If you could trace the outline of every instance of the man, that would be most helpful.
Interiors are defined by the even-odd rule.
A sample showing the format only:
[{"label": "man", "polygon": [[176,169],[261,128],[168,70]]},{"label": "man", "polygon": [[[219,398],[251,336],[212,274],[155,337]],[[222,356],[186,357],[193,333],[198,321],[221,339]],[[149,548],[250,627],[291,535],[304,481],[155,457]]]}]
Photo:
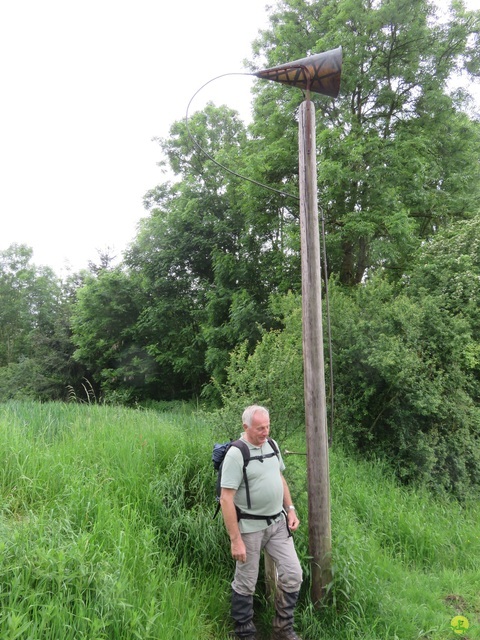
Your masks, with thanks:
[{"label": "man", "polygon": [[250,449],[250,460],[246,468],[250,505],[248,509],[247,491],[243,474],[243,454],[237,447],[230,447],[225,457],[222,470],[220,503],[225,524],[231,543],[231,553],[236,563],[235,575],[232,584],[231,614],[235,624],[235,637],[250,640],[255,640],[256,629],[253,620],[253,597],[258,576],[261,549],[267,550],[275,563],[278,575],[278,586],[275,598],[275,616],[273,622],[273,640],[300,640],[293,627],[295,608],[302,580],[302,570],[295,550],[291,533],[298,528],[299,522],[283,472],[285,468],[280,452],[274,450],[268,441],[270,426],[269,413],[266,408],[254,404],[245,410],[242,417],[243,431],[241,438]]}]

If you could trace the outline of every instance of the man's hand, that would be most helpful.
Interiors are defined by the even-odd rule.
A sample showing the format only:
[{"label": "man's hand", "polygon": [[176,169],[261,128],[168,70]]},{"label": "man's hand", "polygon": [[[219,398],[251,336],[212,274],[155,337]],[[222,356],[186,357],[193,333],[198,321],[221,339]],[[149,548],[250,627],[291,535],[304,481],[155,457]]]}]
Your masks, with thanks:
[{"label": "man's hand", "polygon": [[237,515],[234,502],[234,498],[236,491],[232,489],[222,488],[221,492],[220,501],[225,524],[231,540],[231,554],[234,560],[244,563],[246,560],[246,549],[239,530]]},{"label": "man's hand", "polygon": [[284,497],[283,504],[285,509],[287,513],[287,523],[290,530],[294,531],[298,529],[300,523],[297,516],[295,509],[289,507],[294,503],[292,503],[290,491],[287,483],[282,473],[281,477],[283,484]]},{"label": "man's hand", "polygon": [[300,522],[294,509],[289,509],[287,512],[287,518],[288,526],[291,531],[294,531],[298,529]]},{"label": "man's hand", "polygon": [[246,562],[246,550],[245,545],[241,537],[239,537],[231,541],[231,552],[233,559],[237,561],[242,563]]}]

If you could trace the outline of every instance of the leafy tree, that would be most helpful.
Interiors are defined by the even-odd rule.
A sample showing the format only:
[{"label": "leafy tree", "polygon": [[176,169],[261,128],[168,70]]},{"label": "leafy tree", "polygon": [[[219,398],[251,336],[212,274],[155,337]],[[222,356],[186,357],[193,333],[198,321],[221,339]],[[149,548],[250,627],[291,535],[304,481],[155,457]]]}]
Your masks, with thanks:
[{"label": "leafy tree", "polygon": [[261,335],[259,326],[269,322],[268,295],[278,282],[280,259],[270,257],[278,254],[278,244],[269,227],[264,234],[254,225],[255,212],[246,213],[249,203],[245,197],[245,183],[223,169],[218,163],[238,168],[244,161],[241,156],[246,140],[246,131],[235,112],[225,107],[218,108],[208,105],[205,110],[191,117],[188,127],[180,122],[173,125],[170,139],[160,141],[164,155],[177,179],[176,183],[159,186],[146,195],[146,205],[151,215],[143,221],[138,235],[125,258],[130,269],[140,275],[149,301],[140,318],[139,328],[149,349],[163,367],[170,366],[183,381],[185,387],[198,393],[211,376],[222,380],[229,353],[239,341],[247,339],[251,350]]},{"label": "leafy tree", "polygon": [[423,482],[440,491],[444,489],[463,498],[480,480],[480,459],[477,455],[480,417],[471,394],[473,381],[466,357],[474,345],[468,325],[463,319],[444,310],[434,295],[424,295],[419,299],[404,292],[393,295],[392,286],[376,278],[350,296],[337,289],[332,298],[332,306],[336,309],[334,317],[336,389],[337,423],[344,442],[349,442],[365,456],[383,456],[393,465],[400,477],[406,481]]},{"label": "leafy tree", "polygon": [[470,388],[470,394],[478,405],[480,398],[480,311],[478,303],[480,296],[480,239],[478,231],[480,222],[480,213],[470,220],[451,225],[438,234],[434,239],[422,246],[406,280],[409,293],[417,299],[421,299],[426,295],[434,296],[440,308],[457,317],[463,319],[468,326],[471,338],[462,355],[463,366],[473,375],[475,382]]},{"label": "leafy tree", "polygon": [[155,396],[156,374],[157,367],[154,360],[136,338],[135,327],[145,299],[136,281],[118,267],[111,270],[102,269],[97,276],[90,275],[77,293],[77,300],[72,316],[73,341],[77,348],[74,354],[74,358],[88,368],[105,398],[109,400],[114,398],[126,401],[141,399]]},{"label": "leafy tree", "polygon": [[23,245],[12,245],[8,250],[0,252],[0,364],[4,366],[12,362],[16,362],[19,358],[28,354],[28,336],[35,323],[35,313],[41,312],[41,307],[36,309],[33,292],[36,275],[36,269],[29,264],[33,253],[31,249]]},{"label": "leafy tree", "polygon": [[[455,219],[468,219],[475,213],[480,180],[477,158],[480,140],[478,124],[466,114],[465,92],[448,93],[448,79],[455,70],[474,73],[480,59],[475,45],[479,13],[466,11],[461,3],[456,3],[447,21],[439,21],[433,5],[425,0],[323,0],[313,3],[302,0],[283,0],[271,11],[270,26],[254,44],[254,64],[263,54],[270,66],[342,44],[344,51],[342,94],[336,101],[318,97],[319,192],[326,223],[329,264],[343,285],[358,284],[375,271],[389,271],[393,281],[402,277],[418,247]],[[144,199],[149,213],[126,257],[126,264],[145,297],[130,337],[152,357],[158,367],[157,376],[170,379],[180,393],[198,393],[211,377],[221,385],[231,351],[241,342],[249,355],[265,331],[279,323],[268,304],[269,295],[300,290],[300,264],[297,185],[297,131],[292,117],[299,104],[299,93],[281,85],[259,82],[256,87],[255,118],[248,132],[231,109],[209,105],[186,122],[174,123],[169,139],[158,141],[175,181],[153,188]],[[224,170],[226,165],[251,179],[247,183]]]},{"label": "leafy tree", "polygon": [[[447,21],[440,21],[433,3],[423,0],[322,0],[312,3],[305,0],[281,0],[271,12],[270,26],[254,44],[255,59],[265,56],[269,67],[341,45],[344,53],[341,94],[336,100],[317,96],[317,142],[319,161],[319,199],[327,221],[330,266],[346,285],[360,282],[368,270],[380,266],[389,268],[400,276],[420,239],[427,238],[451,220],[470,217],[476,210],[480,181],[478,157],[480,147],[479,126],[463,112],[467,107],[465,91],[449,93],[448,82],[454,72],[477,73],[480,57],[478,43],[480,13],[466,10],[461,2],[454,3]],[[252,127],[263,166],[278,168],[277,183],[292,183],[297,169],[292,142],[292,114],[298,101],[298,92],[274,83],[259,83],[256,90],[255,121]]]},{"label": "leafy tree", "polygon": [[50,268],[37,267],[31,263],[32,250],[24,245],[13,245],[0,255],[0,399],[26,397],[43,400],[66,398],[68,384],[75,384],[85,373],[72,359],[73,346],[70,340],[69,322],[70,302],[63,285]]},{"label": "leafy tree", "polygon": [[478,303],[480,296],[480,212],[471,219],[453,224],[443,230],[432,240],[422,246],[405,280],[408,289],[420,298],[426,292],[439,298],[443,308],[456,315],[463,317],[467,320],[475,339],[480,342],[480,309]]},{"label": "leafy tree", "polygon": [[479,383],[478,283],[480,279],[478,232],[478,215],[470,221],[455,224],[438,233],[436,237],[421,248],[401,288],[396,290],[379,277],[369,281],[352,296],[334,288],[333,305],[335,309],[334,334],[336,338],[335,360],[338,418],[344,438],[364,453],[386,456],[397,468],[398,475],[407,480],[423,480],[438,490],[443,489],[464,498],[480,481],[479,440],[480,436]]}]

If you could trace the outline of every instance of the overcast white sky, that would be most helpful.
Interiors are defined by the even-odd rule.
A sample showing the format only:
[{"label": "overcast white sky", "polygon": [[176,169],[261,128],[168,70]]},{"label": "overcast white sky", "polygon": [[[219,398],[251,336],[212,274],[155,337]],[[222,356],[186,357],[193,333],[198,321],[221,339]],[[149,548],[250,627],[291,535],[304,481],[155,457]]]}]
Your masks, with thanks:
[{"label": "overcast white sky", "polygon": [[[242,61],[251,55],[251,42],[267,24],[265,0],[51,0],[0,0],[0,251],[14,243],[25,244],[34,249],[33,263],[50,266],[61,275],[68,264],[75,271],[98,259],[98,250],[110,249],[119,257],[135,235],[137,223],[145,214],[141,201],[145,192],[164,178],[156,163],[161,159],[159,145],[151,140],[155,136],[166,137],[172,123],[184,118],[189,99],[205,82],[224,73],[244,71]],[[249,114],[250,90],[256,80],[252,77],[236,76],[209,84],[192,102],[191,113],[203,107],[207,99],[239,110],[245,118]]]},{"label": "overcast white sky", "polygon": [[[110,246],[118,257],[134,237],[138,220],[146,214],[141,201],[145,192],[163,180],[157,164],[161,157],[159,145],[151,140],[155,136],[166,137],[173,122],[184,118],[189,99],[205,82],[223,73],[244,72],[243,60],[251,55],[251,43],[267,23],[264,0],[49,0],[1,0],[0,13],[0,251],[17,242],[34,248],[33,263],[52,266],[57,273],[63,273],[66,260],[74,271],[87,266],[88,260],[98,260],[98,251]],[[207,99],[240,110],[247,118],[254,77],[236,76],[209,84],[192,103],[190,113],[202,108]]]}]

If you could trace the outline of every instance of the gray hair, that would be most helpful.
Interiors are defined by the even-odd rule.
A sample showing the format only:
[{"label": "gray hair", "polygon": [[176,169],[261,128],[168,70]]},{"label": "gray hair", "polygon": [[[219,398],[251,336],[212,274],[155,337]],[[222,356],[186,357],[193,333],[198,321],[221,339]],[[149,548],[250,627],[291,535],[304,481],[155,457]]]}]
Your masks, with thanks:
[{"label": "gray hair", "polygon": [[245,409],[242,415],[242,424],[246,425],[247,427],[251,427],[254,415],[257,411],[266,414],[269,418],[269,413],[268,409],[262,406],[258,405],[251,405]]}]

